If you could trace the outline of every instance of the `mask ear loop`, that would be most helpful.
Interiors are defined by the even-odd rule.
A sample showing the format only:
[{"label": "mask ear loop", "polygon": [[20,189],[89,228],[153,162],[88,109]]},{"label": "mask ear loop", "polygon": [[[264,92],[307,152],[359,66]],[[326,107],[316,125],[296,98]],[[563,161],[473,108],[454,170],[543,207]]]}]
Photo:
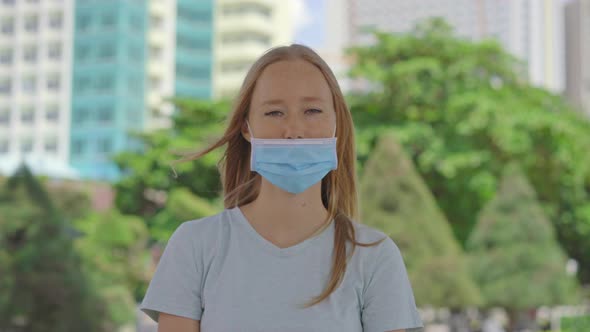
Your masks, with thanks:
[{"label": "mask ear loop", "polygon": [[254,142],[255,138],[252,131],[248,120],[246,120],[247,126],[251,137],[250,148],[250,169],[251,171],[254,169],[255,151],[254,146]]},{"label": "mask ear loop", "polygon": [[246,121],[249,132],[251,136],[251,138],[255,138],[253,134],[253,130],[252,132],[251,128],[249,124],[249,122],[247,119]]}]

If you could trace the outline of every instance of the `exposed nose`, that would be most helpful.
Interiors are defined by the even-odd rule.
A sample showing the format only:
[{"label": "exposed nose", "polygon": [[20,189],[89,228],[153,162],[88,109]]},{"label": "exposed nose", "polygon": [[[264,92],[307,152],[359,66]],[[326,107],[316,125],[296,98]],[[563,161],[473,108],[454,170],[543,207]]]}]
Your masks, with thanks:
[{"label": "exposed nose", "polygon": [[291,139],[300,138],[304,138],[304,129],[300,121],[295,116],[291,116],[286,123],[284,133],[284,138]]}]

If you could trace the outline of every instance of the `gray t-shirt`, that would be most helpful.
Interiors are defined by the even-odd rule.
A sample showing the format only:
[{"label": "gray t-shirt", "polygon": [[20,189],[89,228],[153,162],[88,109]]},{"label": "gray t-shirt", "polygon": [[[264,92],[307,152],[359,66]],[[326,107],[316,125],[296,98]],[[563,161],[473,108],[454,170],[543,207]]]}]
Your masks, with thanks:
[{"label": "gray t-shirt", "polygon": [[[201,332],[249,331],[300,331],[381,332],[400,329],[421,330],[422,324],[402,257],[398,248],[390,238],[373,247],[357,247],[348,264],[343,282],[326,300],[304,310],[301,306],[322,292],[330,277],[334,232],[334,222],[318,235],[288,248],[280,248],[264,238],[252,227],[238,207],[207,218],[185,222],[171,236],[140,308],[153,319],[157,321],[159,311],[200,321]],[[387,237],[384,233],[355,222],[357,241],[368,243]]]}]

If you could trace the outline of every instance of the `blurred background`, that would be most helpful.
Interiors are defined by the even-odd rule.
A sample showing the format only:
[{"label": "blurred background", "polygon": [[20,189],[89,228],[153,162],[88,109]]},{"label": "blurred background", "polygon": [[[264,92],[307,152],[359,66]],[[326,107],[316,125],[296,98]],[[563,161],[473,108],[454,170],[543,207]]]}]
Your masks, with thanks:
[{"label": "blurred background", "polygon": [[590,331],[590,0],[53,0],[0,0],[0,331],[156,331],[155,325],[137,309],[168,238],[180,223],[217,213],[223,209],[217,166],[220,150],[196,161],[173,164],[183,152],[198,151],[220,136],[240,84],[253,61],[270,47],[300,42],[314,48],[330,65],[338,79],[352,113],[356,128],[362,221],[389,234],[402,251],[426,332]]}]

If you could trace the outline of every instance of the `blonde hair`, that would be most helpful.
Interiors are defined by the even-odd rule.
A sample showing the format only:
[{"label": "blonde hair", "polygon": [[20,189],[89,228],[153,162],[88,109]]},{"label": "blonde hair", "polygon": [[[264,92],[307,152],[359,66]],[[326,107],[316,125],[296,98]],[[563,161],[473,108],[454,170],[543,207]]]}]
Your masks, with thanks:
[{"label": "blonde hair", "polygon": [[[219,164],[223,188],[225,208],[239,207],[255,200],[258,196],[260,184],[260,175],[250,170],[250,144],[242,135],[242,129],[247,118],[252,95],[257,81],[265,68],[275,62],[287,60],[303,60],[315,66],[321,71],[331,90],[336,117],[338,169],[330,172],[322,181],[321,188],[322,202],[328,211],[329,217],[323,229],[333,220],[335,224],[334,247],[334,254],[332,258],[331,277],[325,289],[303,307],[310,307],[321,302],[337,289],[344,277],[348,260],[352,255],[357,245],[365,247],[379,244],[384,239],[371,243],[360,243],[356,241],[353,219],[358,219],[358,201],[356,184],[354,130],[352,118],[334,74],[322,58],[311,49],[303,45],[293,44],[294,45],[274,48],[268,51],[253,64],[246,76],[234,104],[233,111],[225,132],[221,138],[203,151],[187,155],[176,162],[182,162],[196,159],[226,144],[225,152]],[[347,257],[346,241],[352,242],[352,250]]]}]

